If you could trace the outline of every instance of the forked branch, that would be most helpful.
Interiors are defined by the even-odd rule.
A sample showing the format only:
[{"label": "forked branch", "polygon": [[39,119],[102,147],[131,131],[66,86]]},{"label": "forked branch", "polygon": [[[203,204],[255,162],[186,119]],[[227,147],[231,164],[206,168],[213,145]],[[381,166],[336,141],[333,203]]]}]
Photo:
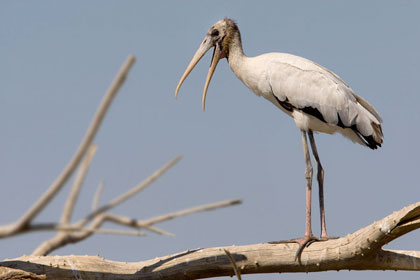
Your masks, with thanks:
[{"label": "forked branch", "polygon": [[48,204],[58,192],[62,188],[78,166],[91,144],[104,118],[104,117],[114,98],[123,84],[128,72],[135,61],[135,56],[130,55],[125,62],[104,97],[84,137],[72,158],[67,165],[47,190],[33,205],[19,220],[14,223],[0,227],[0,238],[7,237],[20,233]]},{"label": "forked branch", "polygon": [[190,250],[167,256],[146,261],[131,263],[109,261],[99,257],[74,256],[52,257],[41,257],[29,256],[7,261],[0,263],[0,280],[1,271],[5,271],[9,268],[19,268],[24,273],[34,273],[39,276],[44,275],[49,278],[71,279],[75,273],[86,279],[95,279],[99,277],[104,279],[194,279],[221,276],[233,276],[232,262],[224,251],[228,251],[241,274],[262,273],[297,272],[309,272],[333,270],[413,270],[420,271],[420,251],[387,250],[381,247],[397,238],[420,227],[420,201],[402,209],[370,225],[344,237],[338,239],[321,242],[315,242],[303,251],[300,263],[295,261],[295,255],[298,245],[290,243],[286,244],[260,244],[211,248]]},{"label": "forked branch", "polygon": [[[93,200],[92,212],[77,222],[70,222],[86,175],[97,148],[92,142],[106,113],[118,91],[122,86],[129,71],[135,60],[134,56],[129,56],[123,65],[104,97],[86,133],[73,157],[58,177],[46,191],[20,219],[14,223],[0,227],[0,238],[3,238],[34,231],[47,230],[58,231],[54,237],[45,241],[35,249],[32,255],[46,255],[63,246],[83,240],[95,233],[118,234],[142,236],[146,234],[139,231],[144,229],[158,234],[173,236],[173,234],[158,228],[154,224],[178,217],[202,211],[211,210],[240,203],[238,200],[221,202],[188,209],[145,220],[141,220],[110,214],[110,210],[132,198],[156,180],[180,160],[183,156],[177,156],[142,182],[127,191],[104,205],[99,206],[99,197],[103,188],[103,183],[98,189]],[[59,222],[34,224],[32,220],[39,214],[64,186],[77,167],[79,167],[79,171],[76,177],[66,202]],[[135,229],[129,231],[125,230],[105,229],[101,228],[105,221]]]}]

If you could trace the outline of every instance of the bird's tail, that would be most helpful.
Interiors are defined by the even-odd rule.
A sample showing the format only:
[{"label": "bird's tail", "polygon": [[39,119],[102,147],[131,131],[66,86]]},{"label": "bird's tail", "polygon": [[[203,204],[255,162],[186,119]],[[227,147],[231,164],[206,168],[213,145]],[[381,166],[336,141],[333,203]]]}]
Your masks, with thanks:
[{"label": "bird's tail", "polygon": [[383,134],[381,124],[383,120],[375,108],[364,99],[353,92],[353,95],[356,99],[358,103],[359,107],[359,112],[357,120],[356,125],[352,126],[353,130],[362,141],[365,145],[372,149],[376,149],[382,145],[383,141]]},{"label": "bird's tail", "polygon": [[356,129],[354,129],[354,131],[360,138],[364,143],[367,146],[372,149],[376,149],[382,145],[383,141],[383,134],[381,125],[382,124],[371,121],[371,125],[373,132],[370,136],[366,136],[362,134]]},{"label": "bird's tail", "polygon": [[380,147],[383,142],[383,136],[382,127],[380,123],[376,123],[372,122],[371,124],[374,132],[373,135],[373,137],[376,142]]}]

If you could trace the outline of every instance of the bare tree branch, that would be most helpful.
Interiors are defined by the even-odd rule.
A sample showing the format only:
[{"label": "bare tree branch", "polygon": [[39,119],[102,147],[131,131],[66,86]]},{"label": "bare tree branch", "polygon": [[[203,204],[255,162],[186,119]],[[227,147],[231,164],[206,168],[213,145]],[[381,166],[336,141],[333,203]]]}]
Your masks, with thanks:
[{"label": "bare tree branch", "polygon": [[[242,274],[265,273],[302,272],[310,272],[334,270],[405,270],[420,271],[420,251],[407,251],[382,249],[383,245],[409,232],[420,228],[420,201],[402,209],[370,225],[344,237],[337,239],[313,243],[302,252],[301,263],[295,261],[295,255],[298,245],[289,243],[275,244],[264,243],[251,245],[221,247],[191,250],[172,255],[140,262],[130,263],[109,261],[102,258],[81,256],[45,257],[26,256],[17,259],[0,262],[0,280],[2,271],[7,268],[19,268],[25,273],[34,273],[52,278],[70,279],[74,270],[83,275],[85,279],[95,279],[99,276],[103,279],[193,279],[232,275],[232,264],[224,250],[229,251],[236,264],[240,269]],[[77,263],[77,267],[69,268],[69,263]]]},{"label": "bare tree branch", "polygon": [[67,199],[62,215],[60,223],[64,225],[69,223],[79,194],[87,173],[92,160],[97,150],[97,145],[91,145],[88,150],[79,168],[79,171],[72,186],[71,191]]},{"label": "bare tree branch", "polygon": [[95,232],[102,225],[105,220],[105,216],[106,215],[102,214],[95,217],[91,224],[86,229],[79,224],[75,224],[74,227],[80,227],[86,230],[75,232],[61,231],[57,233],[57,235],[50,239],[45,241],[41,244],[33,251],[32,255],[41,256],[47,255],[53,251],[68,244],[78,242],[87,238]]},{"label": "bare tree branch", "polygon": [[86,217],[86,220],[90,220],[97,215],[107,211],[117,206],[133,196],[144,189],[157,179],[180,160],[182,159],[182,155],[178,155],[168,163],[160,169],[155,172],[144,181],[139,184],[120,196],[116,198],[110,202],[102,206],[96,210]]},{"label": "bare tree branch", "polygon": [[155,233],[168,236],[175,236],[175,234],[168,232],[150,225],[146,224],[142,221],[127,217],[109,214],[106,215],[106,220],[112,222],[122,225],[128,226],[131,227],[138,229],[142,229],[143,228]]},{"label": "bare tree branch", "polygon": [[229,201],[225,201],[199,206],[192,208],[187,209],[176,212],[163,215],[154,218],[148,219],[143,221],[143,224],[150,225],[173,219],[177,217],[183,216],[195,213],[212,210],[219,208],[230,206],[242,203],[242,201],[240,200],[227,200]]},{"label": "bare tree branch", "polygon": [[51,223],[46,223],[44,224],[35,224],[31,225],[29,231],[52,231],[75,232],[86,232],[90,233],[109,234],[123,235],[138,236],[145,236],[146,234],[142,232],[136,231],[128,231],[109,229],[102,229],[100,228],[96,229],[90,228],[78,227],[71,225],[62,225]]},{"label": "bare tree branch", "polygon": [[[113,214],[104,214],[101,219],[118,224],[131,227],[138,229],[146,229],[155,233],[169,236],[173,236],[175,235],[151,225],[178,217],[203,211],[215,210],[219,208],[236,205],[242,202],[239,200],[229,200],[205,205],[187,209],[144,220],[140,220]],[[19,234],[27,233],[35,231],[79,231],[96,232],[100,233],[100,230],[95,230],[84,227],[84,223],[81,221],[68,225],[62,225],[55,223],[37,223],[31,224],[20,232]]]},{"label": "bare tree branch", "polygon": [[[187,209],[172,213],[141,221],[128,218],[104,213],[96,215],[89,227],[84,227],[84,219],[70,226],[66,229],[73,229],[80,228],[80,231],[67,230],[58,232],[56,236],[42,243],[32,254],[40,256],[43,255],[47,255],[53,251],[70,243],[75,243],[87,238],[93,233],[98,232],[103,222],[108,221],[140,229],[144,228],[159,234],[172,235],[172,234],[152,226],[154,224],[158,223],[178,217],[203,211],[207,211],[234,205],[241,203],[240,199],[227,201],[219,202]],[[57,228],[61,227],[53,224],[45,224],[43,225],[38,225],[38,229],[42,229],[44,230]]]},{"label": "bare tree branch", "polygon": [[135,57],[131,55],[127,59],[123,65],[114,81],[105,95],[84,137],[72,159],[70,161],[60,174],[48,189],[18,221],[12,224],[0,227],[0,237],[10,236],[16,233],[20,230],[28,225],[32,219],[38,215],[41,210],[45,208],[45,207],[63,186],[72,174],[82,159],[88,148],[91,144],[110,105],[124,81],[128,72],[135,61]]},{"label": "bare tree branch", "polygon": [[186,209],[179,211],[171,213],[166,214],[145,220],[137,220],[125,217],[108,214],[106,217],[107,220],[133,227],[138,228],[144,228],[156,233],[161,234],[173,236],[175,235],[150,226],[154,224],[159,223],[179,217],[184,216],[191,214],[205,211],[209,211],[225,207],[236,205],[241,203],[241,200],[228,200],[230,201],[225,201],[208,204]]},{"label": "bare tree branch", "polygon": [[116,230],[118,229],[100,229],[102,228],[94,229],[87,229],[83,228],[80,232],[84,232],[85,231],[91,233],[97,233],[115,235],[120,235],[139,236],[146,236],[146,233],[138,231]]},{"label": "bare tree branch", "polygon": [[[224,201],[196,207],[175,212],[142,221],[104,213],[96,215],[89,227],[84,227],[84,219],[70,226],[66,229],[73,229],[80,228],[80,231],[67,230],[58,232],[56,236],[42,243],[38,248],[34,250],[33,255],[47,255],[53,251],[70,243],[78,242],[88,237],[93,233],[98,232],[103,222],[108,221],[140,229],[144,228],[159,234],[172,235],[172,234],[152,226],[154,224],[158,223],[178,217],[203,211],[207,211],[234,205],[241,203],[241,200],[232,200],[228,201]],[[51,224],[45,224],[42,228],[40,224],[37,228],[46,230],[48,225],[51,229],[57,228],[57,225]]]},{"label": "bare tree branch", "polygon": [[96,210],[97,210],[99,204],[99,200],[104,188],[104,181],[101,181],[99,185],[98,186],[97,190],[96,190],[94,198],[92,202],[92,212]]},{"label": "bare tree branch", "polygon": [[[154,233],[173,236],[175,235],[151,225],[156,223],[197,212],[215,209],[240,203],[237,201],[230,201],[207,205],[181,211],[150,219],[145,222],[131,218],[110,214],[106,212],[131,198],[155,181],[182,158],[182,156],[176,157],[141,183],[99,208],[99,198],[103,189],[103,181],[99,186],[93,199],[92,206],[92,212],[83,219],[71,224],[71,219],[82,187],[92,160],[97,148],[92,142],[107,111],[135,60],[134,56],[129,56],[117,75],[104,97],[81,143],[70,161],[53,183],[41,197],[17,222],[0,227],[0,238],[7,237],[32,231],[51,230],[57,231],[56,235],[50,239],[45,241],[34,250],[33,255],[46,255],[55,250],[68,244],[80,241],[95,233],[116,234],[144,236],[145,232],[108,229],[100,228],[107,221],[137,229],[146,229]],[[59,223],[43,223],[33,224],[32,221],[56,195],[68,180],[78,166],[80,167],[65,204]]]}]

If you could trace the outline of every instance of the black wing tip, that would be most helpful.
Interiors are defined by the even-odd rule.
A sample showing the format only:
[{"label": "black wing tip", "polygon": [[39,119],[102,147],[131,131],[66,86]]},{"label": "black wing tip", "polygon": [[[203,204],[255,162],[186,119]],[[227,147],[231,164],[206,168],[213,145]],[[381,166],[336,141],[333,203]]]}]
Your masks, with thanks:
[{"label": "black wing tip", "polygon": [[377,144],[372,145],[368,145],[368,146],[370,149],[375,150],[379,148],[380,146],[381,148],[381,144],[375,143]]},{"label": "black wing tip", "polygon": [[[381,147],[383,134],[381,125],[373,122],[371,124],[376,134],[379,138],[381,142],[377,142],[373,136],[374,135],[366,136],[362,135],[357,128],[355,124],[349,127],[344,125],[341,119],[339,114],[337,112],[338,121],[335,125],[344,129],[348,128],[352,129],[355,133],[362,141],[366,146],[373,150],[378,149],[378,147]],[[282,102],[278,97],[274,95],[280,106],[286,110],[292,112],[296,109],[300,110],[304,113],[312,116],[316,118],[325,123],[329,123],[325,119],[322,114],[318,109],[319,108],[309,106],[301,108],[297,108],[292,105],[287,98]]]},{"label": "black wing tip", "polygon": [[377,149],[377,148],[382,146],[382,143],[378,143],[374,138],[372,135],[368,136],[364,136],[359,133],[357,133],[359,136],[364,142],[366,146],[373,150]]},{"label": "black wing tip", "polygon": [[377,147],[381,147],[381,145],[383,142],[383,134],[381,125],[373,122],[371,122],[371,125],[373,129],[373,134],[369,136],[365,136],[361,135],[369,148],[374,149],[372,150],[379,148]]}]

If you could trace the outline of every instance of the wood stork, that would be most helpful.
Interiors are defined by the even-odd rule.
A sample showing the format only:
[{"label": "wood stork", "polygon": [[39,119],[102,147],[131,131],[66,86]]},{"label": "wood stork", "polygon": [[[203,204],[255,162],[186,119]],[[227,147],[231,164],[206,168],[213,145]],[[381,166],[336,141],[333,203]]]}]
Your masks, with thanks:
[{"label": "wood stork", "polygon": [[[243,51],[240,32],[235,22],[228,18],[224,18],[210,28],[181,78],[176,88],[175,97],[177,96],[181,85],[198,62],[210,48],[214,47],[211,65],[206,80],[203,93],[202,106],[204,111],[208,86],[219,60],[226,58],[230,67],[237,77],[255,94],[266,98],[285,113],[293,118],[301,133],[306,167],[305,171],[306,185],[306,221],[304,237],[288,241],[299,243],[299,248],[295,258],[300,257],[302,250],[314,241],[327,240],[331,238],[327,235],[325,219],[323,188],[324,172],[318,154],[313,133],[315,131],[331,134],[338,132],[355,142],[373,149],[380,147],[383,142],[383,135],[381,126],[382,120],[376,109],[364,99],[356,94],[341,78],[331,71],[320,65],[304,58],[289,54],[281,53],[269,53],[254,57],[246,57]],[[314,236],[311,229],[311,190],[313,172],[306,134],[308,135],[314,158],[317,165],[317,178],[319,186],[319,197],[321,228],[320,239]]]}]

